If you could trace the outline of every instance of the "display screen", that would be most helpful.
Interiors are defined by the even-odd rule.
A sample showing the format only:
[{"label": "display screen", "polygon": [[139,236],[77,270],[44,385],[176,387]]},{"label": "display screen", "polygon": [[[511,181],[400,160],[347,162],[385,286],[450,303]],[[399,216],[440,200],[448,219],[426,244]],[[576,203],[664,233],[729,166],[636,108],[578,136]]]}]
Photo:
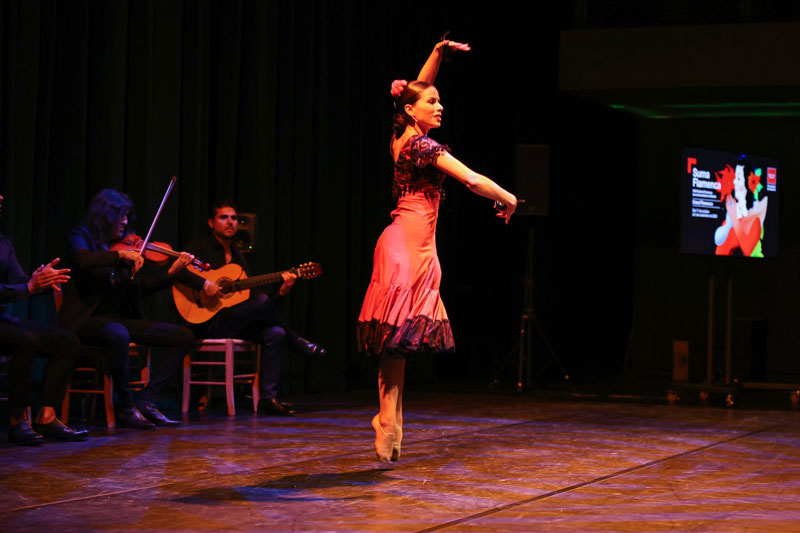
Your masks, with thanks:
[{"label": "display screen", "polygon": [[780,167],[776,159],[748,154],[685,147],[682,152],[681,176],[681,251],[685,253],[748,257],[776,257],[778,248]]}]

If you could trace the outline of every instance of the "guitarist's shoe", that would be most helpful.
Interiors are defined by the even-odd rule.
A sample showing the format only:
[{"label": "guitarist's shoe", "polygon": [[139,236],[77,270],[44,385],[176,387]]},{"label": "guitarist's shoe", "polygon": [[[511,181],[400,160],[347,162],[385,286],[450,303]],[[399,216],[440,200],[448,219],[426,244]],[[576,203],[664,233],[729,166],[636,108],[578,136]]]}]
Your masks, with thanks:
[{"label": "guitarist's shoe", "polygon": [[117,420],[123,427],[138,429],[150,429],[155,427],[155,424],[146,419],[138,409],[134,406],[130,406],[130,407],[118,409],[116,413]]},{"label": "guitarist's shoe", "polygon": [[276,398],[274,397],[269,399],[263,399],[259,401],[258,410],[260,412],[268,415],[285,416],[293,416],[295,412],[291,405],[291,404],[281,402]]},{"label": "guitarist's shoe", "polygon": [[140,401],[137,406],[138,409],[145,418],[157,426],[176,426],[182,423],[179,421],[170,419],[163,414],[153,403]]},{"label": "guitarist's shoe", "polygon": [[295,341],[291,343],[290,349],[298,354],[309,357],[324,357],[328,353],[326,349],[318,345],[300,337],[297,337]]}]

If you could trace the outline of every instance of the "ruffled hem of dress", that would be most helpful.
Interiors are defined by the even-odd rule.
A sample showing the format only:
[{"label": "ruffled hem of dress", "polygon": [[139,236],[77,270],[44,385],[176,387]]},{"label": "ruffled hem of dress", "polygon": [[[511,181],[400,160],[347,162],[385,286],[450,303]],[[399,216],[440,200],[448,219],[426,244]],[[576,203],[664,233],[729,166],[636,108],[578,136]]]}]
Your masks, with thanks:
[{"label": "ruffled hem of dress", "polygon": [[432,352],[452,352],[455,348],[452,331],[449,320],[434,320],[425,316],[418,316],[404,320],[402,325],[398,326],[373,320],[368,322],[358,322],[357,333],[359,350],[370,355],[385,355],[391,357],[404,357],[408,354],[427,351]]}]

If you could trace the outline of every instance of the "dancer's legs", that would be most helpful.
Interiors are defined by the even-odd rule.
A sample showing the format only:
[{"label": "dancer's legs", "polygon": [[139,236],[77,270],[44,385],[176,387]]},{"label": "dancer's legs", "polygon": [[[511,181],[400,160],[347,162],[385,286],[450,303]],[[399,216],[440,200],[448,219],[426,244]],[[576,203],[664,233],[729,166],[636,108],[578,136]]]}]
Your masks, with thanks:
[{"label": "dancer's legs", "polygon": [[404,383],[405,358],[382,357],[380,361],[378,380],[379,397],[380,407],[379,420],[382,427],[386,433],[394,433],[395,423],[402,423],[402,394]]}]

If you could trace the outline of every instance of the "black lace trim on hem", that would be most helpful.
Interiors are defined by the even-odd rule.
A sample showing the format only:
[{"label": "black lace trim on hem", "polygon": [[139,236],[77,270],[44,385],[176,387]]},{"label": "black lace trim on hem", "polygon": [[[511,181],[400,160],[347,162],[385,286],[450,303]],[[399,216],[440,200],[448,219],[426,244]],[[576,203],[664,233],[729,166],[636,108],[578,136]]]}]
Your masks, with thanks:
[{"label": "black lace trim on hem", "polygon": [[369,355],[385,355],[391,357],[403,357],[407,354],[413,352],[431,351],[436,352],[451,352],[455,350],[453,335],[449,320],[433,320],[424,316],[420,316],[406,319],[400,327],[385,323],[381,323],[376,320],[358,323],[357,334],[359,351],[365,352]]}]

